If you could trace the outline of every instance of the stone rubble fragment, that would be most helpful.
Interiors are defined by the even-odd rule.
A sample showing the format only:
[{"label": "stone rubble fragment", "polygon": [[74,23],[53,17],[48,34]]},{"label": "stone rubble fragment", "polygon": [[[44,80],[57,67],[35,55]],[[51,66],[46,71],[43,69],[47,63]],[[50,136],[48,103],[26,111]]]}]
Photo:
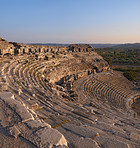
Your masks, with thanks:
[{"label": "stone rubble fragment", "polygon": [[20,132],[16,126],[12,126],[14,127],[9,127],[8,130],[9,134],[15,138],[17,138],[19,136]]},{"label": "stone rubble fragment", "polygon": [[26,106],[22,104],[13,97],[12,93],[8,92],[2,92],[4,93],[0,93],[0,100],[4,101],[4,102],[7,107],[7,108],[11,108],[14,112],[16,114],[22,119],[22,122],[20,122],[10,127],[7,127],[7,130],[10,136],[13,136],[14,138],[18,138],[19,134],[20,135],[31,142],[38,147],[43,148],[51,148],[54,146],[67,146],[67,141],[63,135],[58,131],[56,129],[50,128],[52,127],[48,124],[36,118],[35,120],[30,109],[30,112],[29,110]]}]

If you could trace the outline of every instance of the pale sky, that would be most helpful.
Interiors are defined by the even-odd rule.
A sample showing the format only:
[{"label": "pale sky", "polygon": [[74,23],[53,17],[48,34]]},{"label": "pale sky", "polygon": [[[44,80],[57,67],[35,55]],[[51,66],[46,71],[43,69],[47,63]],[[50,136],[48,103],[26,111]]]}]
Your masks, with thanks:
[{"label": "pale sky", "polygon": [[130,42],[132,43],[136,42],[140,42],[140,0],[0,0],[0,36],[10,41],[15,41],[25,43],[126,43]]}]

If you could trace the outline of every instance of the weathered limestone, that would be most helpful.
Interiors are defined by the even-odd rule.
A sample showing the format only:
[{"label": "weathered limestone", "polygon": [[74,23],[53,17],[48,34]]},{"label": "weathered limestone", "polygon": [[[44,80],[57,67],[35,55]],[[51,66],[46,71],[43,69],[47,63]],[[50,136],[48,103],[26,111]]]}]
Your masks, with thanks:
[{"label": "weathered limestone", "polygon": [[12,126],[14,127],[10,127],[8,128],[9,134],[9,135],[14,136],[12,137],[17,138],[19,136],[20,132],[16,126]]},{"label": "weathered limestone", "polygon": [[14,45],[10,44],[9,42],[4,39],[0,38],[0,50],[1,48],[0,53],[1,55],[10,54],[14,54]]},{"label": "weathered limestone", "polygon": [[[35,138],[33,134],[34,143],[36,143],[38,147],[44,147],[42,146],[48,143],[52,143],[50,144],[57,146],[62,145],[66,145],[67,147],[67,142],[63,135],[58,132],[57,130],[49,128],[46,128],[38,130],[35,134],[36,135]],[[37,142],[36,137],[38,140],[38,137],[40,137],[41,143],[39,142]]]},{"label": "weathered limestone", "polygon": [[94,51],[94,48],[92,46],[88,45],[81,45],[77,44],[73,44],[69,46],[69,51],[76,52],[89,52]]},{"label": "weathered limestone", "polygon": [[[11,55],[15,55],[19,54],[17,55],[27,54],[46,53],[50,52],[48,53],[57,53],[55,54],[69,52],[71,51],[74,52],[90,52],[94,51],[94,48],[92,46],[88,45],[73,44],[68,47],[49,46],[33,45],[27,45],[14,42],[9,42],[4,39],[0,38],[0,54],[3,55],[9,54]],[[43,59],[44,57],[44,55],[38,55],[38,58],[36,59]]]},{"label": "weathered limestone", "polygon": [[13,95],[9,92],[2,92],[4,93],[0,93],[0,97],[5,103],[6,104],[19,115],[23,123],[24,122],[31,120],[34,120],[33,115],[32,117],[32,113],[31,115],[28,110],[18,101],[14,99],[14,95]]},{"label": "weathered limestone", "polygon": [[[67,61],[65,58],[63,63],[62,61],[60,65],[59,63],[59,67],[54,65],[54,68],[53,68],[45,75],[50,83],[56,83],[60,85],[69,81],[71,81],[72,82],[81,78],[89,75],[89,73],[90,71],[90,75],[91,74],[96,72],[93,71],[100,72],[105,68],[107,71],[108,64],[98,55],[93,52],[89,54],[85,53],[80,53],[75,59],[74,55],[70,54],[67,55]],[[97,59],[101,62],[96,61],[94,62],[92,61],[96,60]],[[83,58],[84,56],[84,60]],[[101,63],[103,64],[100,64]]]},{"label": "weathered limestone", "polygon": [[126,143],[124,143],[120,141],[115,140],[110,138],[102,137],[97,137],[95,138],[96,142],[100,142],[100,145],[104,145],[104,147],[108,148],[106,147],[113,148],[118,148],[116,147],[123,148],[129,148],[130,146]]},{"label": "weathered limestone", "polygon": [[[0,102],[2,106],[0,106],[0,110],[4,112],[1,112],[0,113],[1,125],[4,127],[8,127],[7,130],[10,136],[13,136],[14,138],[18,138],[19,135],[30,141],[38,147],[43,148],[49,148],[55,146],[67,146],[67,142],[63,135],[55,129],[52,129],[51,126],[43,121],[40,120],[32,114],[31,110],[27,109],[27,107],[22,104],[13,97],[15,96],[11,94],[13,93],[7,92],[3,92],[1,93],[0,94]],[[3,118],[5,112],[6,115],[9,111],[10,115],[10,120],[7,118]],[[18,119],[20,117],[16,122],[13,122],[13,120],[11,117],[15,116],[13,115],[16,115]],[[5,122],[11,122],[10,127],[7,126],[9,125]],[[5,108],[4,106],[5,104]],[[10,111],[11,109],[11,113]]]},{"label": "weathered limestone", "polygon": [[33,120],[26,122],[26,123],[29,128],[35,130],[33,129],[37,129],[45,127],[51,128],[52,127],[48,124],[44,122],[42,122],[39,120]]},{"label": "weathered limestone", "polygon": [[63,145],[61,146],[66,145],[67,147],[67,142],[63,135],[59,132],[57,130],[53,129],[49,126],[45,124],[43,126],[43,123],[38,123],[38,121],[35,122],[35,124],[33,120],[31,124],[30,122],[30,127],[28,122],[26,126],[26,123],[19,125],[17,127],[21,134],[21,136],[22,136],[27,139],[33,143],[38,147],[43,148],[49,148],[50,144],[52,147],[53,145],[56,146]]},{"label": "weathered limestone", "polygon": [[[47,148],[57,148],[78,147],[82,148],[89,147],[103,147],[105,148],[120,147],[139,148],[139,137],[140,133],[139,128],[139,115],[135,116],[128,111],[128,115],[125,106],[129,97],[133,96],[132,102],[136,101],[134,97],[135,91],[130,87],[128,83],[119,77],[118,72],[115,76],[115,73],[102,58],[95,52],[88,49],[88,45],[81,46],[77,45],[72,52],[67,48],[50,47],[19,44],[20,48],[17,43],[12,43],[15,49],[13,54],[18,54],[18,56],[11,56],[3,58],[1,54],[1,60],[5,60],[1,64],[0,78],[1,84],[5,83],[8,87],[8,90],[14,94],[15,99],[11,93],[5,92],[5,96],[1,94],[0,100],[0,147],[10,147],[5,145],[10,138],[12,142],[20,139],[33,146]],[[14,146],[11,142],[11,147],[20,147],[19,143]],[[1,135],[5,133],[5,137]]]},{"label": "weathered limestone", "polygon": [[75,142],[74,146],[77,148],[100,148],[100,147],[97,143],[97,142],[89,138],[84,138],[82,137],[77,140],[79,141],[75,141]]}]

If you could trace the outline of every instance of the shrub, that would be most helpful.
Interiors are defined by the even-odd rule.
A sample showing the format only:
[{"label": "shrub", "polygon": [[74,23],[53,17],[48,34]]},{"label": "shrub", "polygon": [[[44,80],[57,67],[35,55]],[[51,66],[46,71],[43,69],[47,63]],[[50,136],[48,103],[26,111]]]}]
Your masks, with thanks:
[{"label": "shrub", "polygon": [[110,58],[104,58],[108,63],[111,67],[112,65],[112,59]]},{"label": "shrub", "polygon": [[127,71],[122,74],[127,78],[127,79],[131,81],[134,80],[140,80],[140,73],[133,71]]}]

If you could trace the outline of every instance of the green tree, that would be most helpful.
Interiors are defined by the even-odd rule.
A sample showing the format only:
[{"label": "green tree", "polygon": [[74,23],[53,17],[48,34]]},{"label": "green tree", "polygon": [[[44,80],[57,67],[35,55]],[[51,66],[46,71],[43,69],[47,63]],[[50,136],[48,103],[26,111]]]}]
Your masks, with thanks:
[{"label": "green tree", "polygon": [[112,59],[110,58],[105,58],[105,59],[108,63],[111,67],[112,65]]}]

